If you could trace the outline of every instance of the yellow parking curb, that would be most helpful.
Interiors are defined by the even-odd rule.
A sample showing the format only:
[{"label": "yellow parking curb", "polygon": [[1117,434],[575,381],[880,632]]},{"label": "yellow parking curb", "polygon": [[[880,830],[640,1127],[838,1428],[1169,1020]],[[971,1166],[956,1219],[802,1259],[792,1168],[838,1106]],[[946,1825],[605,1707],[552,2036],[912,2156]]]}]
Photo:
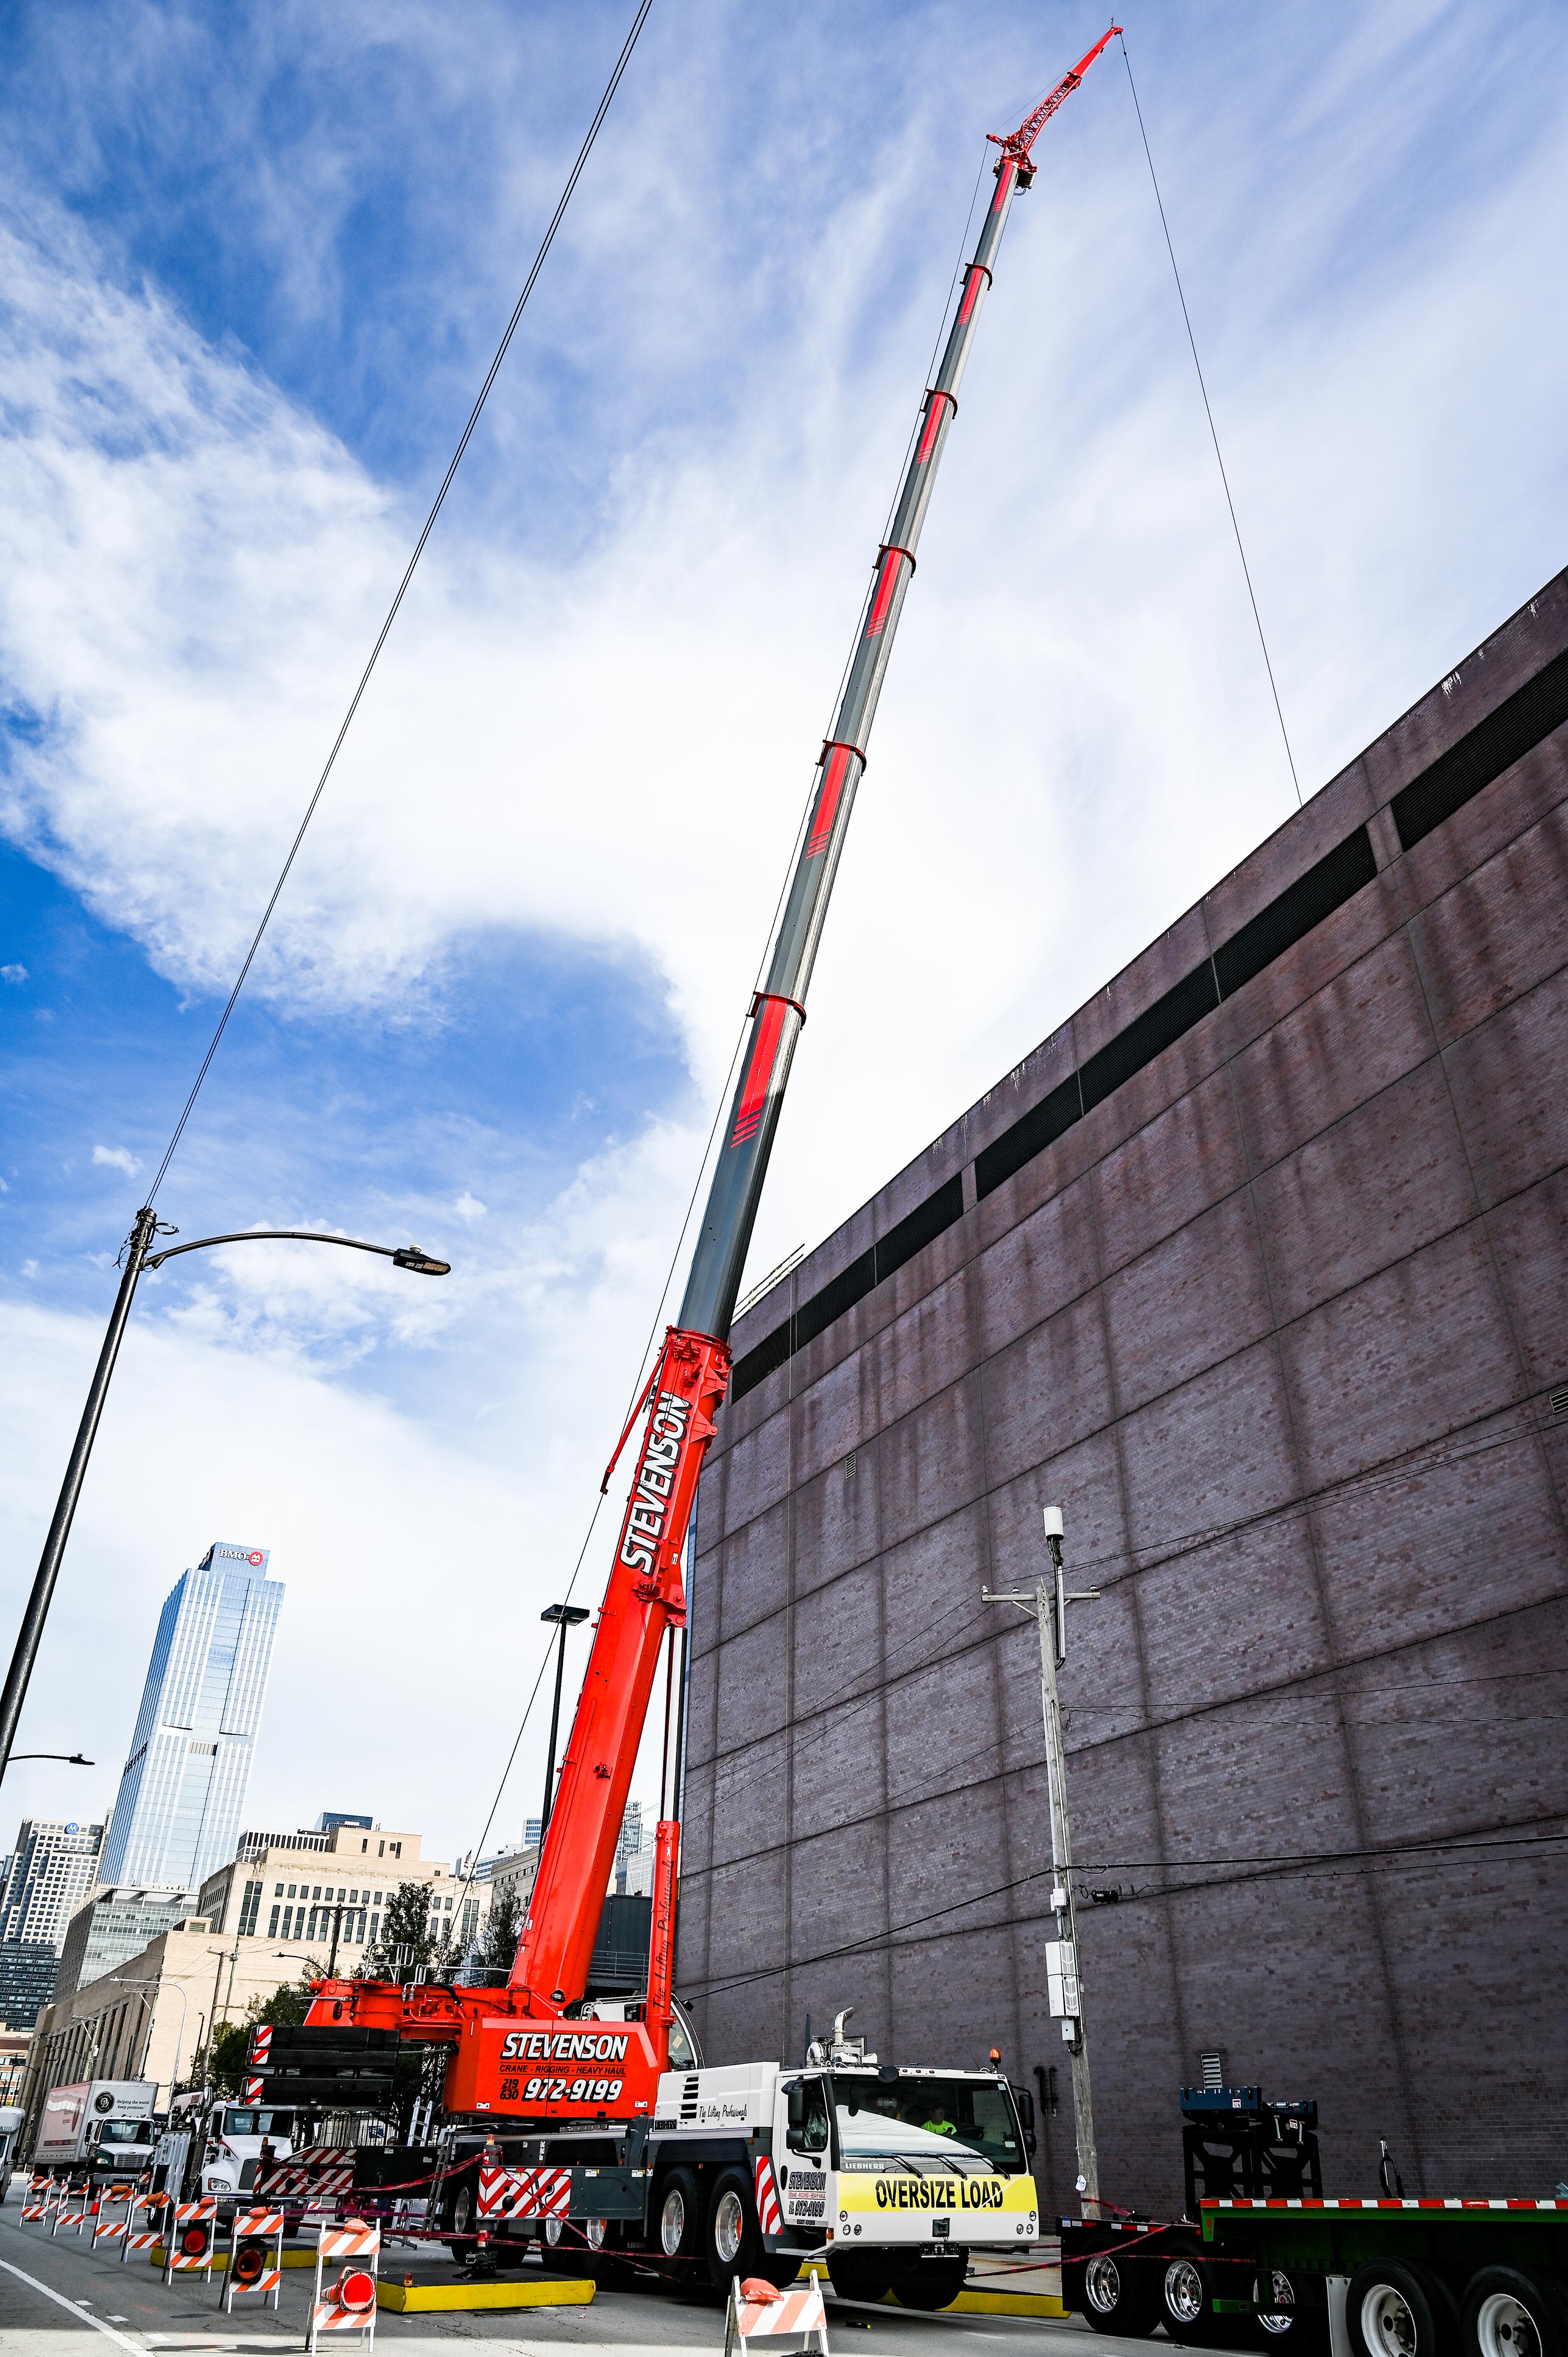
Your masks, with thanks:
[{"label": "yellow parking curb", "polygon": [[552,2278],[522,2282],[473,2281],[407,2286],[385,2280],[377,2282],[378,2308],[399,2312],[416,2312],[542,2308],[590,2304],[596,2289],[592,2280]]},{"label": "yellow parking curb", "polygon": [[[317,2255],[314,2249],[308,2250],[285,2248],[282,2254],[283,2268],[315,2267]],[[153,2245],[148,2254],[149,2263],[161,2270],[166,2265],[166,2252],[163,2245]],[[214,2272],[226,2270],[229,2264],[229,2252],[226,2248],[214,2252],[212,2264]],[[202,2271],[199,2268],[190,2272],[199,2275]]]},{"label": "yellow parking curb", "polygon": [[1055,2295],[1021,2292],[996,2292],[966,2289],[959,2294],[944,2312],[961,2312],[1010,2315],[1059,2319],[1069,2315],[1062,2299]]}]

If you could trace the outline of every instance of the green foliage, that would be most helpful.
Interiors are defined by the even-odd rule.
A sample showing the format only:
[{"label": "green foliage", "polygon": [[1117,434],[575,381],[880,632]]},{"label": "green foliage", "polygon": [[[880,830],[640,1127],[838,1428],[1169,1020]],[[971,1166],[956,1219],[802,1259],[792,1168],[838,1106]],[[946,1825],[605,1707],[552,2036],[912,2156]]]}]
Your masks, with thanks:
[{"label": "green foliage", "polygon": [[308,1986],[302,1985],[280,1984],[269,1997],[252,1997],[247,2008],[247,2019],[252,2025],[297,2026],[304,2023],[311,1998]]},{"label": "green foliage", "polygon": [[508,1969],[512,1964],[521,1935],[523,1908],[515,1889],[506,1889],[493,1898],[480,1949],[480,1962],[489,1969]]},{"label": "green foliage", "polygon": [[251,2033],[249,2023],[220,2023],[213,2036],[206,2060],[212,2085],[221,2093],[231,2096],[241,2093],[245,2070]]},{"label": "green foliage", "polygon": [[446,1942],[433,1941],[430,1936],[432,1884],[406,1882],[394,1890],[382,1915],[380,1941],[366,1955],[360,1976],[404,1977],[413,1966],[439,1967],[449,1954]]}]

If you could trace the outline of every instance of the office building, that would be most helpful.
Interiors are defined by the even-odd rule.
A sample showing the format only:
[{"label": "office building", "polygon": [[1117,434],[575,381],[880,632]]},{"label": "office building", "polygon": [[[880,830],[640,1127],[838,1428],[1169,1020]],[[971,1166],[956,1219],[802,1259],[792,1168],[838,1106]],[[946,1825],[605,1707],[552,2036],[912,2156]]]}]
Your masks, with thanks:
[{"label": "office building", "polygon": [[886,2061],[981,2061],[991,2044],[1043,2096],[1040,2168],[1049,2206],[1069,2203],[1077,2169],[1066,2054],[1047,1978],[1050,1856],[1035,1624],[981,1591],[1031,1591],[1047,1568],[1041,1507],[1065,1512],[1068,1584],[1101,1596],[1071,1609],[1062,1684],[1101,2194],[1166,2215],[1182,2192],[1177,2091],[1203,2072],[1320,2104],[1326,2191],[1375,2196],[1382,2137],[1411,2195],[1551,2193],[1563,2176],[1568,2033],[1555,1963],[1568,1946],[1568,1898],[1557,1851],[1568,1807],[1568,575],[1558,576],[736,1321],[735,1383],[699,1489],[678,1988],[694,2003],[710,2060],[801,2053],[804,2030],[845,2007]]},{"label": "office building", "polygon": [[104,1825],[75,1821],[26,1820],[21,1824],[0,1902],[0,1943],[48,1946],[57,1956],[68,1921],[83,1897],[101,1879],[100,1862],[104,1838]]},{"label": "office building", "polygon": [[248,1783],[284,1586],[266,1577],[267,1550],[214,1542],[199,1566],[182,1576],[163,1607],[140,1709],[104,1846],[101,1878],[106,1882],[183,1887],[196,1885],[233,1852]]},{"label": "office building", "polygon": [[30,2029],[54,1994],[59,1961],[52,1945],[17,1942],[0,1942],[0,2024],[12,2030]]},{"label": "office building", "polygon": [[133,1886],[102,1886],[94,1890],[72,1916],[64,1935],[57,1976],[48,1994],[57,2001],[73,1994],[79,1987],[113,1972],[161,1933],[199,1913],[196,1892]]}]

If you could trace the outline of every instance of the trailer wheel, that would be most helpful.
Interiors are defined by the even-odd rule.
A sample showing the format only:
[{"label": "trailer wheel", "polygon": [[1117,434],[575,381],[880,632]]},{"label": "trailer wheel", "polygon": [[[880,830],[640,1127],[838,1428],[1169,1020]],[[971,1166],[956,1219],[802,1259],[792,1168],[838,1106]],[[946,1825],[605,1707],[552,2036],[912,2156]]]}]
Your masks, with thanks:
[{"label": "trailer wheel", "polygon": [[463,2179],[454,2189],[446,2206],[446,2225],[448,2235],[450,2254],[455,2263],[465,2266],[471,2260],[478,2247],[477,2234],[472,2232],[477,2206],[474,2187],[469,2179]]},{"label": "trailer wheel", "polygon": [[734,2278],[768,2275],[768,2266],[749,2179],[741,2170],[732,2168],[721,2171],[714,2187],[707,2212],[705,2250],[709,2276],[715,2287],[727,2290]]},{"label": "trailer wheel", "polygon": [[1084,2265],[1082,2313],[1091,2328],[1099,2332],[1133,2338],[1149,2337],[1160,2320],[1159,2301],[1147,2261],[1137,2264],[1106,2252],[1092,2255]]},{"label": "trailer wheel", "polygon": [[1326,2333],[1326,2307],[1322,2301],[1314,2303],[1305,2284],[1300,2284],[1284,2271],[1276,2269],[1255,2279],[1251,2287],[1253,2299],[1273,2301],[1273,2308],[1259,2311],[1252,2319],[1258,2333],[1257,2345],[1282,2357],[1318,2348]]},{"label": "trailer wheel", "polygon": [[1347,2292],[1347,2325],[1355,2357],[1453,2357],[1458,2344],[1458,2306],[1445,2282],[1424,2267],[1392,2259],[1375,2259],[1361,2266],[1351,2278]]},{"label": "trailer wheel", "polygon": [[668,2267],[701,2255],[702,2217],[699,2191],[693,2173],[679,2167],[667,2175],[660,2192],[658,2217],[659,2251]]},{"label": "trailer wheel", "polygon": [[1462,2340],[1466,2357],[1563,2357],[1568,2338],[1564,2331],[1565,2304],[1561,2287],[1551,2278],[1503,2265],[1480,2269],[1467,2287],[1463,2306]]},{"label": "trailer wheel", "polygon": [[1159,2277],[1159,2315],[1173,2341],[1208,2348],[1234,2348],[1249,2336],[1250,2318],[1216,2314],[1214,2308],[1214,2286],[1206,2266],[1191,2255],[1171,2258]]}]

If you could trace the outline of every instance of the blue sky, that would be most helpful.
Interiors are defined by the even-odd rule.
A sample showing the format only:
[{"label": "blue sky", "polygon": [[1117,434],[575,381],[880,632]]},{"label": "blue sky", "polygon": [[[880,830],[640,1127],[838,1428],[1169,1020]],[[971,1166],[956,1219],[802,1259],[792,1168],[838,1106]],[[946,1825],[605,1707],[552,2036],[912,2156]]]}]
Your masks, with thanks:
[{"label": "blue sky", "polygon": [[[366,1806],[451,1853],[476,1837],[536,1652],[537,1612],[571,1565],[669,1261],[946,297],[987,129],[1006,128],[1102,27],[1064,5],[665,9],[659,1],[160,1203],[183,1232],[310,1223],[447,1250],[455,1277],[428,1286],[349,1255],[255,1246],[172,1269],[146,1288],[79,1525],[27,1729],[117,1763],[160,1595],[215,1535],[268,1544],[291,1596],[250,1812],[257,1823]],[[628,9],[173,6],[13,6],[0,22],[0,456],[1,961],[0,1315],[6,1322],[5,1594],[25,1591],[127,1226],[628,18]],[[1113,48],[1042,138],[1037,185],[1015,211],[937,498],[817,980],[753,1267],[829,1229],[1294,808],[1119,57]],[[1553,290],[1568,173],[1560,13],[1391,1],[1382,7],[1163,5],[1126,27],[1304,784],[1318,785],[1561,565],[1566,336]],[[16,1805],[86,1808],[86,1785],[18,1770]],[[355,1706],[321,1714],[318,1668],[352,1659]],[[501,1826],[533,1806],[531,1744]]]}]

